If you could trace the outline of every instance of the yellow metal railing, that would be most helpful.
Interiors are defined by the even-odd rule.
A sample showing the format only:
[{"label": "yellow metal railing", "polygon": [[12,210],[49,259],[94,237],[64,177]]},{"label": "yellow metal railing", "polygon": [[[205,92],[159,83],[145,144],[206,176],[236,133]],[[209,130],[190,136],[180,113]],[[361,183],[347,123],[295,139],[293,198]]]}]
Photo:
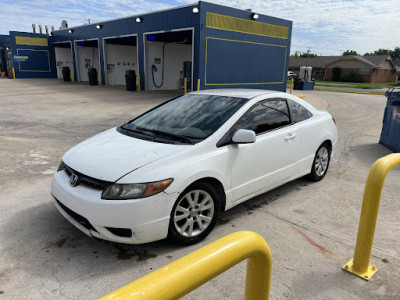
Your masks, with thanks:
[{"label": "yellow metal railing", "polygon": [[187,92],[187,86],[188,78],[185,77],[184,80],[184,94],[188,93]]},{"label": "yellow metal railing", "polygon": [[378,213],[382,189],[387,173],[394,167],[400,165],[400,154],[397,153],[386,156],[376,161],[373,165],[370,171],[366,182],[362,206],[356,245],[354,254],[354,258],[344,265],[343,269],[365,280],[369,280],[374,275],[377,270],[374,266],[370,266],[369,264]]},{"label": "yellow metal railing", "polygon": [[295,79],[291,78],[290,90],[290,94],[292,94],[293,90],[294,80]]},{"label": "yellow metal railing", "polygon": [[247,268],[245,300],[254,300],[269,299],[270,284],[272,269],[272,256],[268,245],[264,239],[259,235],[253,232],[247,231],[240,231],[229,235],[216,241],[161,268],[101,298],[101,300],[110,299],[178,299],[247,258]]}]

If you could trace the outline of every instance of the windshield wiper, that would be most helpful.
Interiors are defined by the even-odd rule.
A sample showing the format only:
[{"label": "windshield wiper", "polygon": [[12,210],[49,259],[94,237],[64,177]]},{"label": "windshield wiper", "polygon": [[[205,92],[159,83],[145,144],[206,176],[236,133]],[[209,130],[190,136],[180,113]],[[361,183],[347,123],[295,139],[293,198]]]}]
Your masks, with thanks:
[{"label": "windshield wiper", "polygon": [[192,144],[194,144],[194,141],[188,137],[181,135],[171,133],[158,130],[154,129],[149,129],[137,126],[136,125],[136,130],[142,131],[146,131],[159,135],[167,136],[172,138],[187,142],[187,143]]},{"label": "windshield wiper", "polygon": [[130,124],[126,123],[120,126],[120,127],[125,130],[132,132],[139,133],[144,135],[148,135],[149,134],[145,132],[150,132],[150,131],[143,128],[139,128],[135,127],[136,128],[129,127],[129,125]]}]

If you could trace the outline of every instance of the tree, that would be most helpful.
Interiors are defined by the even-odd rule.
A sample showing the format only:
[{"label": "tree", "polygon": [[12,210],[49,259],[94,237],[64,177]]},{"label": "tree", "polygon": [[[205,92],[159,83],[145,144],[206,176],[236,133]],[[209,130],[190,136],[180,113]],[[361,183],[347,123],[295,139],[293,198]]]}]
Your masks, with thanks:
[{"label": "tree", "polygon": [[317,57],[317,54],[309,52],[304,52],[302,53],[298,51],[297,51],[292,55],[289,57],[296,58],[300,58],[298,57],[305,58],[310,58]]},{"label": "tree", "polygon": [[395,47],[394,50],[386,49],[381,48],[372,52],[368,53],[368,52],[364,54],[365,56],[372,55],[389,55],[393,58],[392,59],[400,58],[400,47]]},{"label": "tree", "polygon": [[353,55],[360,55],[354,50],[347,50],[343,52],[342,56]]}]

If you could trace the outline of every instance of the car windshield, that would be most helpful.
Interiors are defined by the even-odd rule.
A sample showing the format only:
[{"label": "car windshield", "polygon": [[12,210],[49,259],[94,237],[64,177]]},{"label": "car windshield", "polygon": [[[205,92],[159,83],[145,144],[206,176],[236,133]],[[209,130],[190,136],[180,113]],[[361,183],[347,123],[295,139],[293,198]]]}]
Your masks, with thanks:
[{"label": "car windshield", "polygon": [[121,126],[125,130],[136,133],[153,135],[159,138],[175,140],[185,143],[194,143],[204,139],[211,135],[239,109],[249,99],[213,95],[199,94],[187,94],[162,105]]}]

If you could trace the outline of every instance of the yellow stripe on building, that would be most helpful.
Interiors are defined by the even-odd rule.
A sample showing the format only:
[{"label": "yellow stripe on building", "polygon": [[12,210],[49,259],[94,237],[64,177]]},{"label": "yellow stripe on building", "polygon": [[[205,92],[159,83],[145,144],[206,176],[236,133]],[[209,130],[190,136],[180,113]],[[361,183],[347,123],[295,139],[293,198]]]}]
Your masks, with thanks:
[{"label": "yellow stripe on building", "polygon": [[48,42],[47,38],[40,38],[26,37],[16,36],[15,38],[17,46],[18,45],[22,45],[39,46],[48,46]]},{"label": "yellow stripe on building", "polygon": [[209,28],[245,33],[250,34],[259,35],[278,38],[284,39],[288,39],[289,33],[289,29],[288,27],[276,25],[249,20],[234,17],[207,12],[206,17],[206,26]]}]

